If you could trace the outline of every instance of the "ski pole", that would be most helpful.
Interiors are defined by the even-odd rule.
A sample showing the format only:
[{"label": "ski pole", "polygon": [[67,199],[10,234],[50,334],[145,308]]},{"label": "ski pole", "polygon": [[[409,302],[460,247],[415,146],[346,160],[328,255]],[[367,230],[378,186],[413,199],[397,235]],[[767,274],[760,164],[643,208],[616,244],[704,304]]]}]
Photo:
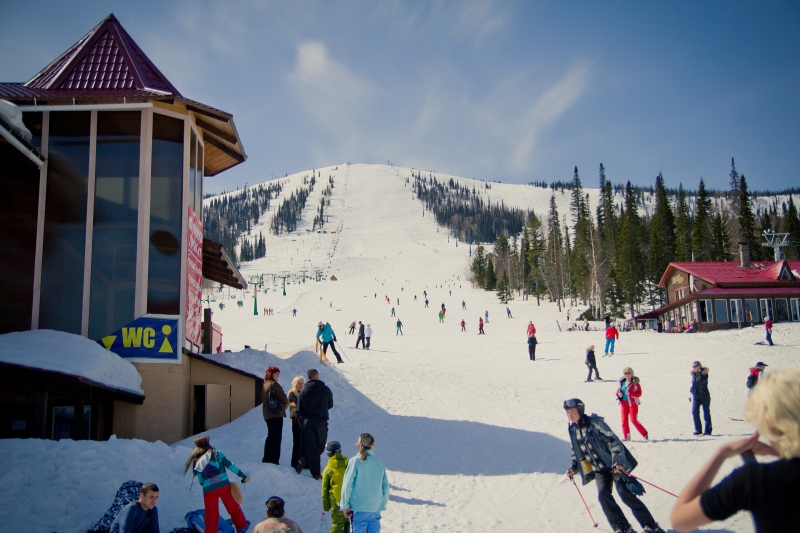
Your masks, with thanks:
[{"label": "ski pole", "polygon": [[664,492],[676,498],[678,498],[678,496],[673,493],[662,488],[630,473],[624,470],[622,472],[627,475],[642,482],[647,484]]},{"label": "ski pole", "polygon": [[336,343],[338,346],[340,350],[342,350],[342,352],[345,357],[349,362],[349,357],[347,356],[345,352],[341,347],[337,340]]},{"label": "ski pole", "polygon": [[581,499],[589,515],[591,520],[593,523],[594,527],[598,527],[598,525],[596,521],[594,521],[593,517],[584,499],[580,490],[574,480],[575,479],[571,477],[570,479],[578,492]]}]

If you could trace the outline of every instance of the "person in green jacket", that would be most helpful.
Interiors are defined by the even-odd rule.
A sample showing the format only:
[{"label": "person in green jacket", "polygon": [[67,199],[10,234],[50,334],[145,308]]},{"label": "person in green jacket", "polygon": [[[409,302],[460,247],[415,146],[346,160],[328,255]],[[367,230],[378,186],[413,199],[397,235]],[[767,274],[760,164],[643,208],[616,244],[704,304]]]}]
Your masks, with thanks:
[{"label": "person in green jacket", "polygon": [[326,446],[326,451],[329,458],[328,463],[322,474],[322,502],[324,511],[330,511],[332,520],[331,533],[349,533],[350,529],[349,525],[349,521],[343,514],[339,506],[341,495],[342,483],[348,460],[341,452],[341,446],[339,442],[335,441],[331,441]]}]

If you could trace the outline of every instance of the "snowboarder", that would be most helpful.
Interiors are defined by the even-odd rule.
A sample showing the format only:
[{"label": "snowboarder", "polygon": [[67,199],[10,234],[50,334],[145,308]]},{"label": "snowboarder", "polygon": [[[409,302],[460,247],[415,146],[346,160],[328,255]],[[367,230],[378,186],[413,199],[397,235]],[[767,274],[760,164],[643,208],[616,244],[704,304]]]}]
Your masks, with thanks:
[{"label": "snowboarder", "polygon": [[370,324],[367,324],[365,330],[365,341],[366,339],[365,349],[369,350],[370,348],[372,332],[372,328],[371,328]]},{"label": "snowboarder", "polygon": [[763,376],[764,371],[768,365],[762,362],[758,362],[754,367],[750,368],[748,377],[746,383],[747,389],[752,389],[758,382]]},{"label": "snowboarder", "polygon": [[277,496],[272,496],[266,502],[266,515],[267,519],[261,522],[254,527],[253,533],[302,533],[300,526],[294,521],[285,517],[285,503],[283,499]]},{"label": "snowboarder", "polygon": [[402,328],[403,325],[400,319],[398,317],[396,324],[396,335],[403,335]]},{"label": "snowboarder", "polygon": [[140,489],[140,496],[138,501],[133,501],[122,507],[113,522],[108,533],[159,533],[158,511],[156,505],[159,495],[159,488],[153,483],[144,483]]},{"label": "snowboarder", "polygon": [[358,321],[358,336],[355,347],[357,350],[359,347],[359,343],[361,343],[363,349],[366,347],[365,340],[365,328],[364,324],[360,321]]},{"label": "snowboarder", "polygon": [[466,323],[464,319],[462,319],[462,321],[460,323],[462,332],[466,332]]},{"label": "snowboarder", "polygon": [[[279,464],[282,436],[283,420],[286,416],[285,411],[289,404],[289,400],[278,381],[280,374],[279,367],[269,366],[265,373],[261,394],[263,418],[267,426],[268,432],[264,445],[263,463]],[[278,402],[273,412],[269,407],[271,393]]]},{"label": "snowboarder", "polygon": [[506,308],[507,314],[508,319],[513,318],[509,307]]},{"label": "snowboarder", "polygon": [[609,355],[609,349],[610,351],[610,355],[613,356],[614,352],[615,341],[619,338],[619,333],[617,329],[613,326],[609,326],[606,330],[606,341],[604,353],[604,357]]},{"label": "snowboarder", "polygon": [[535,352],[536,346],[538,342],[534,333],[530,333],[527,340],[528,347],[529,357],[531,361],[535,361]]},{"label": "snowboarder", "polygon": [[324,511],[330,511],[332,523],[330,533],[349,533],[349,522],[344,516],[339,506],[341,495],[342,484],[348,461],[341,451],[341,444],[337,441],[331,441],[326,446],[326,452],[329,459],[327,465],[322,474],[322,502]]},{"label": "snowboarder", "polygon": [[485,334],[484,329],[484,321],[483,319],[479,317],[479,334]]},{"label": "snowboarder", "polygon": [[[710,411],[710,393],[708,387],[709,368],[703,367],[699,361],[694,361],[692,365],[692,385],[689,392],[693,395],[692,402],[692,412],[695,430],[693,435],[699,435],[702,433],[708,436],[712,434],[712,425]],[[703,433],[699,414],[701,405],[703,409],[705,426],[705,432]]]},{"label": "snowboarder", "polygon": [[216,533],[219,521],[219,500],[221,499],[232,520],[237,533],[245,533],[249,525],[241,508],[232,495],[230,482],[226,473],[226,469],[239,476],[244,484],[251,479],[243,473],[219,450],[211,447],[209,437],[205,435],[194,437],[195,448],[191,453],[184,467],[184,476],[191,466],[193,472],[203,489],[203,496],[205,512],[205,533]]},{"label": "snowboarder", "polygon": [[619,381],[619,386],[616,393],[617,399],[620,403],[623,437],[623,441],[630,441],[630,433],[629,420],[644,438],[649,441],[648,432],[637,420],[638,412],[638,408],[642,391],[639,378],[635,376],[633,370],[629,367],[623,368],[623,376]]},{"label": "snowboarder", "polygon": [[354,334],[356,327],[356,322],[355,320],[350,324],[349,328],[349,332],[347,332],[351,335]]},{"label": "snowboarder", "polygon": [[773,326],[769,316],[767,316],[765,320],[766,340],[770,347],[774,345],[772,341],[772,326]]},{"label": "snowboarder", "polygon": [[337,359],[337,363],[344,363],[335,347],[336,336],[332,328],[329,323],[322,324],[321,320],[318,324],[318,330],[316,335],[317,341],[322,344],[321,354],[327,360],[327,350],[329,345]]},{"label": "snowboarder", "polygon": [[307,371],[308,380],[300,394],[298,401],[297,413],[303,421],[305,451],[304,455],[306,465],[314,479],[321,479],[320,462],[320,455],[324,449],[327,438],[329,416],[328,411],[333,408],[334,404],[331,390],[320,380],[318,371],[312,368]]},{"label": "snowboarder", "polygon": [[634,533],[633,529],[614,498],[612,492],[612,485],[616,485],[618,495],[631,510],[644,529],[644,533],[665,533],[656,522],[647,508],[629,488],[632,484],[642,490],[641,485],[625,473],[633,470],[639,464],[630,452],[599,415],[585,415],[585,404],[580,399],[574,398],[565,401],[563,405],[570,423],[568,429],[572,446],[572,462],[566,473],[571,480],[576,472],[580,474],[583,485],[596,480],[599,503],[614,533]]},{"label": "snowboarder", "polygon": [[585,363],[588,368],[588,373],[587,377],[586,382],[592,382],[592,370],[594,370],[596,380],[601,381],[603,380],[600,377],[596,362],[595,351],[594,353],[595,347],[594,345],[590,345],[586,351],[586,356]]},{"label": "snowboarder", "polygon": [[344,476],[341,494],[341,506],[344,516],[351,519],[354,533],[380,532],[380,511],[385,510],[389,497],[389,483],[384,466],[374,455],[375,440],[373,436],[368,433],[362,433],[357,442],[359,453],[349,461]]}]

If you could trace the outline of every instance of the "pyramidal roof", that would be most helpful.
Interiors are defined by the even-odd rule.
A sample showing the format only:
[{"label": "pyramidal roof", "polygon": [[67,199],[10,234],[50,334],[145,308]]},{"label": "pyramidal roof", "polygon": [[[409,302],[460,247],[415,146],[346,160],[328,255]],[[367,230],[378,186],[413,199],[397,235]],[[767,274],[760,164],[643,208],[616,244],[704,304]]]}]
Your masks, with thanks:
[{"label": "pyramidal roof", "polygon": [[177,89],[166,78],[133,40],[112,13],[76,43],[30,80],[23,86],[34,89],[130,90],[137,89],[181,96]]}]

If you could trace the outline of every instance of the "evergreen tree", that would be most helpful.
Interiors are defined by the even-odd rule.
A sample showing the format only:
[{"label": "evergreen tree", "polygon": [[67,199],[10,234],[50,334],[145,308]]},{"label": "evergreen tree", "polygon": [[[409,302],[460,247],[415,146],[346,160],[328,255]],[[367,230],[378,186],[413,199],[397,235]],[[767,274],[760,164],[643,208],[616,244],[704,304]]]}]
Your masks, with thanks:
[{"label": "evergreen tree", "polygon": [[525,229],[526,253],[525,259],[527,264],[532,287],[531,293],[536,295],[538,306],[540,296],[545,286],[543,265],[544,243],[542,235],[542,223],[532,210]]},{"label": "evergreen tree", "polygon": [[483,288],[486,290],[494,290],[496,286],[497,280],[495,273],[494,263],[494,259],[491,255],[487,256],[487,261],[483,284]]},{"label": "evergreen tree", "polygon": [[737,218],[740,211],[739,205],[740,199],[740,177],[735,166],[734,158],[731,158],[731,165],[729,185],[730,190],[727,196],[729,210],[733,215],[728,222],[728,235],[735,241],[739,241],[739,230],[738,226],[735,222],[735,218]]},{"label": "evergreen tree", "polygon": [[615,262],[617,248],[616,243],[619,225],[614,204],[614,192],[612,183],[606,180],[605,169],[601,162],[599,171],[600,175],[600,202],[597,209],[597,224],[604,250],[608,253],[609,258],[612,264]]},{"label": "evergreen tree", "polygon": [[591,235],[592,229],[587,200],[584,195],[577,167],[575,167],[573,176],[570,208],[573,221],[574,240],[570,254],[570,276],[572,288],[571,293],[580,296],[584,301],[588,300],[590,286],[588,257],[591,246]]},{"label": "evergreen tree", "polygon": [[718,210],[715,214],[712,221],[712,240],[711,261],[729,261],[733,258],[730,252],[730,240],[727,233],[727,217],[723,217],[722,213]]},{"label": "evergreen tree", "polygon": [[478,286],[483,286],[485,279],[485,275],[487,268],[487,260],[484,247],[482,245],[478,245],[476,249],[471,267],[471,271],[473,275],[473,280]]},{"label": "evergreen tree", "polygon": [[621,220],[619,243],[617,274],[625,303],[629,308],[632,317],[635,313],[635,306],[641,302],[642,286],[646,274],[641,245],[642,224],[637,210],[636,195],[629,180],[625,190],[625,205]]},{"label": "evergreen tree", "polygon": [[681,184],[679,184],[678,199],[676,208],[675,227],[675,261],[679,261],[686,262],[691,261],[692,241],[692,227],[689,209],[686,197],[686,193]]},{"label": "evergreen tree", "polygon": [[555,194],[552,194],[550,202],[550,207],[547,220],[546,261],[544,266],[545,272],[545,280],[551,300],[556,301],[560,301],[564,295],[563,260],[564,254],[560,222],[556,203]]},{"label": "evergreen tree", "polygon": [[793,201],[792,195],[790,193],[786,213],[784,220],[784,231],[789,233],[789,239],[792,243],[786,250],[786,258],[796,260],[800,259],[800,230],[800,219],[798,216],[798,211],[796,205]]},{"label": "evergreen tree", "polygon": [[501,279],[497,284],[497,295],[500,301],[505,304],[513,298],[509,285],[509,278],[505,270]]},{"label": "evergreen tree", "polygon": [[655,185],[656,207],[651,222],[649,241],[649,262],[650,280],[653,285],[657,284],[668,265],[675,258],[675,223],[673,213],[669,203],[662,175],[658,174]]},{"label": "evergreen tree", "polygon": [[753,213],[752,202],[749,192],[745,176],[741,174],[740,178],[738,206],[739,206],[738,218],[739,226],[739,237],[740,241],[748,243],[751,260],[762,260],[766,259],[762,255],[760,234],[757,233],[755,217]]},{"label": "evergreen tree", "polygon": [[692,244],[692,249],[695,253],[695,260],[700,261],[706,261],[710,260],[711,252],[711,212],[712,206],[707,189],[702,178],[700,180],[696,201],[696,211],[693,223]]}]

